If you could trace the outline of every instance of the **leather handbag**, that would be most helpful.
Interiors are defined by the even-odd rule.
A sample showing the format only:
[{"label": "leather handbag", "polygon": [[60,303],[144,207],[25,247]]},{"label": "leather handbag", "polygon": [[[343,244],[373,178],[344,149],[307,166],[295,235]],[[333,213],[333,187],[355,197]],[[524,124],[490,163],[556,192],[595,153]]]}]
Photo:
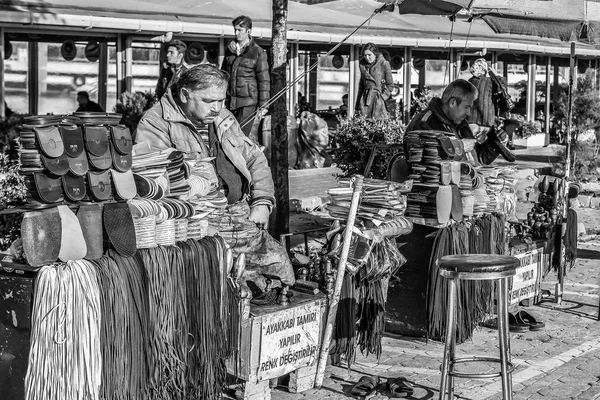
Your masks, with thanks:
[{"label": "leather handbag", "polygon": [[48,157],[42,154],[41,157],[42,163],[47,170],[52,174],[57,176],[61,176],[66,174],[69,170],[69,164],[68,157],[64,153],[58,157],[52,158]]},{"label": "leather handbag", "polygon": [[81,201],[85,198],[86,194],[86,189],[85,180],[83,176],[78,176],[71,174],[67,174],[61,177],[63,190],[66,198],[73,202],[77,202]]},{"label": "leather handbag", "polygon": [[94,200],[99,201],[106,201],[112,199],[112,193],[111,184],[110,171],[106,170],[107,171],[97,172],[89,171],[87,175],[88,192]]},{"label": "leather handbag", "polygon": [[132,156],[131,152],[127,154],[123,154],[118,151],[112,143],[111,144],[112,167],[116,170],[120,172],[125,172],[130,170],[132,165]]},{"label": "leather handbag", "polygon": [[108,150],[109,146],[109,133],[107,127],[102,125],[83,125],[83,134],[86,148],[89,154],[98,157],[105,155]]},{"label": "leather handbag", "polygon": [[84,176],[89,170],[89,164],[86,152],[82,152],[79,156],[75,157],[68,157],[69,171],[73,174],[77,176]]},{"label": "leather handbag", "polygon": [[111,141],[115,149],[119,154],[124,155],[131,154],[133,145],[130,131],[128,127],[121,125],[116,125],[108,127],[110,131],[111,137]]},{"label": "leather handbag", "polygon": [[31,127],[34,132],[37,146],[41,152],[43,154],[48,157],[53,158],[61,156],[65,151],[63,141],[57,126],[49,126],[45,127]]},{"label": "leather handbag", "polygon": [[104,171],[110,169],[112,163],[111,146],[107,142],[107,147],[105,153],[99,156],[91,153],[92,152],[88,153],[89,164],[92,169]]},{"label": "leather handbag", "polygon": [[76,158],[84,152],[85,148],[82,130],[79,126],[75,125],[60,125],[59,129],[64,145],[66,154],[70,157]]},{"label": "leather handbag", "polygon": [[61,178],[53,176],[45,172],[37,172],[32,174],[24,175],[24,181],[29,193],[29,197],[47,204],[52,204],[62,200],[63,190],[62,192]]}]

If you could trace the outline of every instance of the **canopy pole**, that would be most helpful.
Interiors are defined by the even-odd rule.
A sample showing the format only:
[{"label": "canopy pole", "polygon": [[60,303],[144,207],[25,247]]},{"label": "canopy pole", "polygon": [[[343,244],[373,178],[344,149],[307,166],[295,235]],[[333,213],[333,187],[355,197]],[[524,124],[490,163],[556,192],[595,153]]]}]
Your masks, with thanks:
[{"label": "canopy pole", "polygon": [[5,69],[4,62],[5,49],[4,32],[4,28],[0,26],[0,119],[5,117],[5,95],[4,74]]},{"label": "canopy pole", "polygon": [[[573,105],[573,93],[576,85],[575,74],[576,73],[575,66],[576,57],[575,53],[576,47],[576,43],[572,40],[570,50],[570,63],[569,86],[567,118],[567,133],[566,154],[565,177],[564,192],[561,194],[564,202],[563,209],[563,225],[567,218],[568,202],[568,188],[569,186],[567,182],[570,176],[572,129]],[[558,274],[558,282],[555,289],[555,300],[557,304],[561,304],[563,295],[565,275],[566,262],[562,257],[562,244],[560,245],[561,253],[560,257],[561,261],[559,265]],[[563,232],[567,231],[563,228]],[[557,239],[562,241],[562,238]]]}]

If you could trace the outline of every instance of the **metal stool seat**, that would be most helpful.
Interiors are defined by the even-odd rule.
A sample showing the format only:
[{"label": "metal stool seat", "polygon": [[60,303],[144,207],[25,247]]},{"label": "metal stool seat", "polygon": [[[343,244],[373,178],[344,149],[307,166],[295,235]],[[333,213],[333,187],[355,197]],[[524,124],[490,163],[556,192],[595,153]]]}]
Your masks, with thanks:
[{"label": "metal stool seat", "polygon": [[[510,360],[510,348],[508,324],[508,278],[515,275],[519,260],[515,257],[500,255],[467,254],[463,255],[444,256],[438,262],[440,275],[448,279],[449,288],[448,293],[448,308],[446,324],[446,333],[439,400],[454,399],[454,378],[487,378],[502,377],[503,400],[512,400],[512,373],[514,366]],[[497,316],[500,354],[500,358],[484,357],[471,357],[459,359],[455,358],[457,310],[456,304],[459,285],[461,280],[491,280],[496,281],[498,311]],[[454,370],[456,364],[469,362],[498,362],[501,368],[500,372],[484,373],[470,373],[458,372]]]}]

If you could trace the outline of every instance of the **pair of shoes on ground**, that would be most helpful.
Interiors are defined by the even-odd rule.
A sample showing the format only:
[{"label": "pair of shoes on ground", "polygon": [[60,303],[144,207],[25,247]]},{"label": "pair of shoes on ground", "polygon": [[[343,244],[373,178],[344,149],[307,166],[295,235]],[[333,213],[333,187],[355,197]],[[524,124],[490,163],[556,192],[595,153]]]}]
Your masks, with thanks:
[{"label": "pair of shoes on ground", "polygon": [[[515,314],[509,313],[509,331],[512,332],[521,333],[529,331],[537,331],[541,330],[545,328],[545,323],[541,321],[537,321],[537,319],[527,312],[522,309]],[[497,329],[498,327],[496,318],[484,322],[482,325],[491,329]]]},{"label": "pair of shoes on ground", "polygon": [[362,376],[359,380],[351,389],[351,394],[365,399],[371,399],[375,400],[378,397],[369,397],[377,391],[389,391],[389,397],[394,398],[409,398],[414,392],[414,386],[403,377],[391,378],[384,383],[380,377],[376,376]]}]

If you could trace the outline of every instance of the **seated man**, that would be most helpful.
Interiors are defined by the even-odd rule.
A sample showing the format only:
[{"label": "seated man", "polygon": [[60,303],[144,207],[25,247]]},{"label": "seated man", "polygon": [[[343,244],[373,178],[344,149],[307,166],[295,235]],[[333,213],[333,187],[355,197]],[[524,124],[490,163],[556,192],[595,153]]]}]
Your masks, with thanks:
[{"label": "seated man", "polygon": [[97,103],[90,100],[88,92],[84,91],[77,92],[77,101],[79,106],[75,112],[104,112],[101,106]]},{"label": "seated man", "polygon": [[444,131],[450,136],[455,136],[463,141],[467,161],[474,163],[490,164],[501,154],[496,141],[507,141],[506,131],[501,130],[501,139],[492,131],[482,143],[477,143],[467,121],[470,111],[477,96],[477,88],[468,81],[461,79],[457,79],[449,84],[444,91],[441,99],[437,97],[432,98],[427,108],[414,116],[405,131],[428,130]]},{"label": "seated man", "polygon": [[159,102],[146,112],[139,124],[135,137],[136,144],[147,141],[153,150],[161,150],[171,147],[186,153],[187,159],[202,160],[212,156],[220,187],[228,201],[226,212],[208,217],[210,226],[217,230],[233,249],[235,254],[245,253],[250,273],[248,277],[261,285],[262,278],[257,273],[266,273],[279,277],[283,283],[290,285],[294,283],[293,270],[285,249],[266,232],[270,212],[274,204],[274,184],[266,158],[257,144],[244,135],[235,117],[224,107],[229,75],[212,64],[202,64],[185,71]]}]

